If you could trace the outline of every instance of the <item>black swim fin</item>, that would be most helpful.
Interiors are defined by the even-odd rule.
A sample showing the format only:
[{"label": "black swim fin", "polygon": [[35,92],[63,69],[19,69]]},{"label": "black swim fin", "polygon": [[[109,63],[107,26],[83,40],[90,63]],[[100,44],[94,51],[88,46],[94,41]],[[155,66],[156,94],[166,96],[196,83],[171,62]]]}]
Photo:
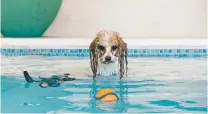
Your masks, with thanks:
[{"label": "black swim fin", "polygon": [[77,80],[75,78],[71,78],[68,77],[66,78],[61,79],[64,81],[70,81]]},{"label": "black swim fin", "polygon": [[34,81],[31,77],[27,71],[23,71],[24,76],[26,81],[30,83],[34,82]]}]

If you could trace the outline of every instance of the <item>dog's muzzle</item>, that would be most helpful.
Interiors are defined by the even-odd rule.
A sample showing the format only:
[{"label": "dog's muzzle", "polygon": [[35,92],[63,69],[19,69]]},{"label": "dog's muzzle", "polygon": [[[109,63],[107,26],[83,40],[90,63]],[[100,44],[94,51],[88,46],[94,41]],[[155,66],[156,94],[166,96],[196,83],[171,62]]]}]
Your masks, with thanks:
[{"label": "dog's muzzle", "polygon": [[105,61],[109,62],[110,60],[111,62],[111,57],[110,56],[106,56],[105,59]]},{"label": "dog's muzzle", "polygon": [[106,60],[101,63],[106,64],[114,63],[111,58],[111,56],[106,56],[105,59]]}]

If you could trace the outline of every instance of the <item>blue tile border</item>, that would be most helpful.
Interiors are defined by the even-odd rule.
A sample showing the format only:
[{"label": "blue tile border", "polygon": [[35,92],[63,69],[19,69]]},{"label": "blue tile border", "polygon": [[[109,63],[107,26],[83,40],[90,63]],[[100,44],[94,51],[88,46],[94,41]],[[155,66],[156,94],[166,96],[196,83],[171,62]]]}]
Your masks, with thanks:
[{"label": "blue tile border", "polygon": [[[154,57],[179,58],[207,58],[207,49],[128,49],[128,57],[137,58],[143,58],[143,57],[147,58]],[[51,56],[63,56],[80,57],[89,57],[89,49],[19,49],[5,48],[1,48],[0,50],[1,56],[25,56],[32,55]]]}]

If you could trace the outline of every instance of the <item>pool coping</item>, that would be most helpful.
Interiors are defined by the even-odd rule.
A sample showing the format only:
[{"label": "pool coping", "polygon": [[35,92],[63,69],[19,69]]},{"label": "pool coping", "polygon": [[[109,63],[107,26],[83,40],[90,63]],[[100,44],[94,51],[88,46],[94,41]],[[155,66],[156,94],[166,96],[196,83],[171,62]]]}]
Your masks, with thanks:
[{"label": "pool coping", "polygon": [[[91,38],[58,38],[52,37],[50,38],[0,38],[1,42],[1,48],[30,48],[43,49],[41,48],[47,49],[51,48],[56,49],[65,49],[70,48],[68,49],[83,48],[88,48],[90,44],[93,39]],[[156,49],[154,48],[161,49],[169,49],[167,48],[176,49],[182,49],[186,48],[193,49],[207,49],[207,40],[206,38],[192,39],[194,38],[186,39],[174,39],[154,38],[148,38],[144,39],[138,38],[139,39],[133,38],[125,38],[124,40],[128,45],[129,48],[146,49]]]}]

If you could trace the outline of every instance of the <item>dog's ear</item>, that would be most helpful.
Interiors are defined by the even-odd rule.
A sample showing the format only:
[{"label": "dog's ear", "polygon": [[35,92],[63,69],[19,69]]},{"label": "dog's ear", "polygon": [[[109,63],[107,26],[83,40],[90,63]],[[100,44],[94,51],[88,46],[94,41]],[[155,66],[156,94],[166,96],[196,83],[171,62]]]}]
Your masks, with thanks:
[{"label": "dog's ear", "polygon": [[128,63],[128,59],[127,61],[128,53],[127,43],[125,43],[121,38],[119,41],[121,49],[120,50],[120,69],[121,67],[120,72],[120,78],[122,78],[124,74],[125,72],[127,77]]},{"label": "dog's ear", "polygon": [[96,37],[92,42],[90,45],[89,49],[90,61],[91,65],[91,69],[93,73],[93,78],[95,78],[97,73],[98,61],[97,54],[96,56],[96,51],[98,43],[98,37]]},{"label": "dog's ear", "polygon": [[125,56],[124,54],[125,59],[126,69],[125,67],[126,77],[127,77],[128,64],[128,50],[127,43],[124,42],[125,47],[124,51],[125,50],[124,52]]},{"label": "dog's ear", "polygon": [[96,37],[92,42],[92,44],[91,42],[89,49],[90,47],[90,51],[94,52],[92,53],[94,54],[98,44],[98,38]]}]

